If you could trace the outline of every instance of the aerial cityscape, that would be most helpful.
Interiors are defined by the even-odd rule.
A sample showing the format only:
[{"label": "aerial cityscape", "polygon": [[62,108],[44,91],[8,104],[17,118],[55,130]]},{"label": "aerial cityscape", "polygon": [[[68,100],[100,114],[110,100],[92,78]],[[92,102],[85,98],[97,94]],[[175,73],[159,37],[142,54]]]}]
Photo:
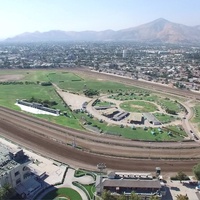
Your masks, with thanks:
[{"label": "aerial cityscape", "polygon": [[0,23],[1,27],[0,40],[0,175],[0,199],[5,200],[109,200],[200,200],[200,72],[200,15],[199,11],[200,3],[196,0],[169,1],[145,0],[138,1],[128,0],[103,0],[99,1],[87,0],[68,1],[62,0],[33,0],[27,0],[13,1],[1,1]]}]

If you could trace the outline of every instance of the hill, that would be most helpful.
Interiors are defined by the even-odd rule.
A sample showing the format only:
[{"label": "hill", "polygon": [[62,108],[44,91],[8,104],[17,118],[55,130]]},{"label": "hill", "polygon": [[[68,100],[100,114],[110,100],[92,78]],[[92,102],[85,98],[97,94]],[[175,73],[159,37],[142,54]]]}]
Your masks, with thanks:
[{"label": "hill", "polygon": [[171,22],[165,19],[161,18],[151,22],[135,27],[125,29],[117,31],[110,30],[100,31],[83,31],[79,32],[71,31],[52,30],[47,32],[38,32],[29,33],[27,32],[5,40],[7,42],[29,42],[52,41],[125,41],[146,42],[150,42],[173,43],[200,43],[200,26],[188,26]]}]

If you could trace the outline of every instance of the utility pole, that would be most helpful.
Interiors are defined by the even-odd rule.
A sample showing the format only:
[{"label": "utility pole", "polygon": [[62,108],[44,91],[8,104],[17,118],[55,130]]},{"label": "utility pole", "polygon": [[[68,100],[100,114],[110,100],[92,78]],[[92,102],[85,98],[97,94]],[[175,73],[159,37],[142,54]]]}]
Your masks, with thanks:
[{"label": "utility pole", "polygon": [[103,190],[102,185],[102,173],[105,168],[106,170],[106,166],[105,163],[100,163],[96,165],[98,166],[97,167],[100,171],[100,196],[102,193],[102,188]]}]

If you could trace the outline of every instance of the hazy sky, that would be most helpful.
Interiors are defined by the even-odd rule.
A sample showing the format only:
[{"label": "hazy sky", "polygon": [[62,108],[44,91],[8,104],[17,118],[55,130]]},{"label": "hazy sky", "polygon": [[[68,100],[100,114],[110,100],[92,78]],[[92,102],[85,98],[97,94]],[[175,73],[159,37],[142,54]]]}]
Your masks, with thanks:
[{"label": "hazy sky", "polygon": [[57,30],[73,31],[92,30],[96,30],[98,31],[108,29],[118,30],[120,29],[132,27],[146,23],[161,17],[171,21],[188,25],[200,25],[200,0],[0,0],[0,38],[4,38],[25,32],[27,32]]}]

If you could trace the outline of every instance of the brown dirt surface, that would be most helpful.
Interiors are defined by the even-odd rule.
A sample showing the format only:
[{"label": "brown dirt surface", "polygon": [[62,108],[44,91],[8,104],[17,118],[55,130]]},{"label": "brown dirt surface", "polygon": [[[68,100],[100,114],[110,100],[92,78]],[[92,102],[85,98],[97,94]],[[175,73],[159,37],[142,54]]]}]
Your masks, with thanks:
[{"label": "brown dirt surface", "polygon": [[[32,118],[34,117],[27,116],[26,120],[19,118],[27,115],[13,111],[9,114],[9,110],[5,109],[1,109],[8,112],[1,112],[0,123],[0,131],[1,135],[46,156],[48,156],[57,160],[71,165],[76,167],[80,167],[88,169],[96,170],[97,163],[102,162],[106,163],[107,167],[114,170],[124,170],[133,171],[137,170],[142,171],[149,171],[154,170],[156,166],[160,166],[164,172],[176,172],[180,170],[187,172],[191,172],[192,166],[197,163],[200,159],[190,160],[184,160],[180,159],[174,160],[167,160],[159,159],[159,154],[156,159],[148,159],[142,158],[142,154],[145,154],[145,150],[137,151],[137,154],[141,155],[141,158],[142,159],[125,158],[121,158],[113,156],[106,156],[100,153],[96,154],[86,150],[73,148],[64,144],[60,143],[65,139],[61,138],[62,133],[58,131],[52,130],[52,127],[57,128],[60,126],[53,124],[44,121],[44,126],[42,126],[43,120]],[[110,153],[121,151],[123,151],[123,147],[117,148],[113,147],[109,144],[101,144],[103,150]],[[187,154],[187,151],[192,151],[198,155],[199,155],[199,148],[197,149],[183,149],[183,154]],[[179,149],[170,151],[169,148],[169,153],[177,156],[181,156]],[[160,153],[162,156],[162,150],[158,149],[152,149],[154,153]],[[92,142],[85,140],[86,143],[90,149],[90,142],[92,146]],[[79,131],[73,130],[75,135],[79,133]],[[69,129],[65,128],[65,131],[72,131]],[[14,116],[16,112],[20,116]],[[146,156],[149,152],[148,148],[146,152]],[[107,138],[104,138],[106,143]],[[34,121],[28,121],[32,119]],[[47,125],[50,125],[49,129]],[[193,143],[194,146],[197,143]],[[124,149],[128,149],[125,146]],[[133,152],[130,148],[130,152]],[[143,151],[144,153],[140,153]]]},{"label": "brown dirt surface", "polygon": [[[0,135],[23,146],[31,149],[36,152],[73,166],[88,169],[97,170],[96,165],[101,162],[105,163],[108,169],[116,170],[137,171],[154,171],[157,166],[161,167],[163,172],[176,172],[178,171],[191,172],[194,165],[200,161],[200,148],[198,143],[194,142],[184,142],[181,144],[171,142],[153,143],[137,141],[133,141],[117,137],[113,137],[105,135],[99,135],[92,133],[81,131],[79,131],[53,124],[44,120],[35,118],[21,113],[0,107]],[[87,77],[120,82],[129,85],[133,85],[153,90],[162,92],[164,91],[169,93],[188,97],[189,96],[200,99],[200,94],[175,89],[158,85],[154,85],[124,78],[107,75],[100,73],[93,72],[83,69],[75,69],[75,72]],[[71,142],[74,137],[76,140],[77,144],[84,147],[83,149],[73,148],[62,141]],[[140,156],[141,159],[117,157],[115,156],[119,150],[121,154],[127,155],[131,154]],[[169,156],[171,155],[177,159],[162,159],[162,155]],[[147,156],[156,154],[154,159]],[[90,150],[99,151],[96,154]],[[191,158],[195,156],[195,160]],[[107,153],[107,156],[102,154]]]},{"label": "brown dirt surface", "polygon": [[14,81],[21,80],[24,76],[20,74],[13,74],[11,75],[0,75],[0,82]]}]

